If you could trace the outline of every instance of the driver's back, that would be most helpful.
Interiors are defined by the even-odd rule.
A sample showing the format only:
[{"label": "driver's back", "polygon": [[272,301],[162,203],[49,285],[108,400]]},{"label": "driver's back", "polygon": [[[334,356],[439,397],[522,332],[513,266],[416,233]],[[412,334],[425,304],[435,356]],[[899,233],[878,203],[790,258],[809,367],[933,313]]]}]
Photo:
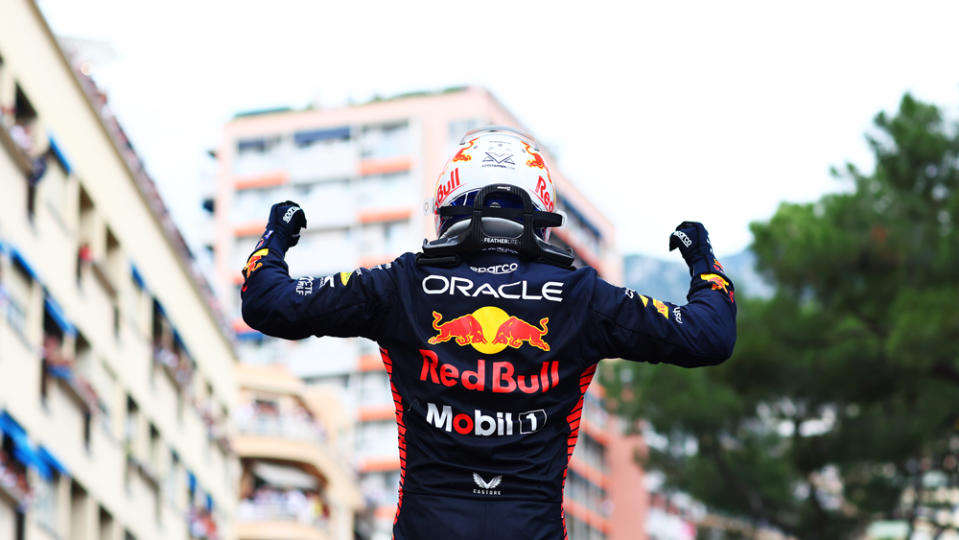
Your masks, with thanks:
[{"label": "driver's back", "polygon": [[494,533],[506,538],[553,539],[565,537],[562,503],[564,481],[579,431],[584,396],[601,358],[614,357],[653,362],[663,361],[690,367],[717,364],[729,356],[735,337],[734,307],[730,291],[716,285],[726,278],[713,274],[692,277],[688,305],[674,306],[604,282],[591,267],[575,270],[523,260],[513,255],[490,252],[476,253],[453,268],[416,263],[414,254],[405,254],[388,265],[317,279],[307,295],[297,293],[282,258],[270,251],[248,279],[243,291],[243,312],[248,324],[265,333],[294,339],[312,335],[363,336],[378,341],[391,384],[398,426],[401,485],[394,534],[397,539],[458,538],[487,540]]}]

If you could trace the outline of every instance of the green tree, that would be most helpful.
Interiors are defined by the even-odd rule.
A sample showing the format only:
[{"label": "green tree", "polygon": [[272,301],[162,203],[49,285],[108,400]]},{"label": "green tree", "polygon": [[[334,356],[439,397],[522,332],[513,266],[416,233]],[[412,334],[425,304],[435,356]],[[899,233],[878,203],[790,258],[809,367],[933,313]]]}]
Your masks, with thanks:
[{"label": "green tree", "polygon": [[868,174],[851,165],[833,173],[851,188],[809,204],[782,204],[771,220],[751,225],[758,269],[777,286],[772,299],[740,299],[737,347],[733,357],[722,366],[696,370],[611,362],[603,376],[612,401],[622,415],[647,420],[666,442],[645,456],[648,467],[663,471],[669,487],[685,491],[720,512],[741,516],[801,538],[827,539],[852,537],[876,519],[904,519],[914,524],[927,509],[917,497],[902,496],[918,489],[931,470],[955,485],[959,441],[959,263],[959,134],[938,108],[906,94],[894,116],[879,113],[867,141],[875,157],[875,169]]}]

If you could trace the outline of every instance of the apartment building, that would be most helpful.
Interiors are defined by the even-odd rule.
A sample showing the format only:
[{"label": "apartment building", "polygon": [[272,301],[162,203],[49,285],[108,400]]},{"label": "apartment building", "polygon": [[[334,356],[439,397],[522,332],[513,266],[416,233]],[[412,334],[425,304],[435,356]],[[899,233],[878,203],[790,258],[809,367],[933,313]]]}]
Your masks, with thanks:
[{"label": "apartment building", "polygon": [[341,444],[353,428],[352,421],[342,408],[339,397],[322,388],[308,387],[284,365],[240,365],[237,374],[239,393],[235,416],[236,434],[232,442],[241,462],[240,500],[236,515],[236,535],[239,540],[261,540],[274,538],[312,540],[352,540],[354,536],[354,515],[362,509],[363,501],[347,449]]},{"label": "apartment building", "polygon": [[233,539],[232,524],[240,468],[229,444],[228,421],[235,398],[234,364],[237,356],[223,319],[211,307],[212,293],[193,266],[191,256],[137,156],[95,84],[69,62],[33,0],[0,0],[0,477],[0,538],[22,540]]},{"label": "apartment building", "polygon": [[[295,343],[265,338],[244,325],[239,314],[240,269],[264,227],[270,204],[287,199],[295,200],[305,208],[309,225],[287,257],[293,274],[318,276],[387,262],[406,251],[417,251],[425,237],[433,237],[433,219],[424,212],[424,201],[433,196],[437,177],[465,130],[489,124],[520,126],[520,122],[487,90],[467,86],[433,93],[414,94],[341,108],[301,110],[278,109],[239,114],[227,124],[217,154],[221,167],[213,202],[215,225],[215,267],[224,309],[232,315],[242,361],[257,364],[283,363],[308,384],[338,388],[355,423],[353,450],[367,504],[373,507],[380,528],[373,538],[388,538],[395,509],[400,470],[394,409],[389,382],[375,344],[363,339],[312,339]],[[606,447],[616,431],[602,404],[602,392],[597,383],[587,394],[579,440],[566,483],[567,523],[572,539],[606,539],[611,530],[610,473]],[[621,280],[621,259],[615,248],[613,226],[555,165],[551,171],[559,196],[557,207],[568,215],[567,225],[552,234],[553,242],[573,250],[580,264],[588,262],[614,283]],[[624,512],[631,503],[623,502],[618,507]]]}]

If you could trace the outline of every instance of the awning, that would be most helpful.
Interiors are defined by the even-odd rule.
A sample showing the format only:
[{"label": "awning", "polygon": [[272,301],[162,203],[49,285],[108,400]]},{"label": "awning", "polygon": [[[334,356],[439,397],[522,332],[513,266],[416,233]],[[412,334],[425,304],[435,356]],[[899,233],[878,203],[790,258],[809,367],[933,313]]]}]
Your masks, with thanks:
[{"label": "awning", "polygon": [[254,463],[253,470],[253,474],[269,485],[280,488],[306,489],[315,490],[319,489],[319,483],[318,479],[302,470],[296,467],[277,465],[262,462]]},{"label": "awning", "polygon": [[179,346],[179,350],[189,355],[188,350],[181,336],[178,331],[174,329],[173,332],[173,336],[174,342]]},{"label": "awning", "polygon": [[131,263],[131,275],[134,282],[138,287],[142,290],[146,289],[145,282],[143,278],[135,264]]},{"label": "awning", "polygon": [[52,297],[48,293],[45,297],[45,307],[47,312],[66,335],[76,336],[76,329],[68,320],[60,307]]},{"label": "awning", "polygon": [[38,275],[31,266],[22,255],[16,248],[11,247],[10,250],[11,256],[14,262],[18,264],[33,280],[39,281]]},{"label": "awning", "polygon": [[155,309],[165,318],[167,318],[165,310],[159,300],[158,300],[154,297],[153,301]]},{"label": "awning", "polygon": [[350,126],[343,126],[341,127],[304,131],[294,133],[294,143],[299,146],[307,145],[312,143],[326,140],[347,139],[350,137]]},{"label": "awning", "polygon": [[197,481],[195,475],[191,472],[187,470],[188,486],[188,490],[191,494],[195,493],[197,485]]},{"label": "awning", "polygon": [[68,177],[71,174],[72,168],[68,159],[52,134],[49,134],[49,147],[65,172]]},{"label": "awning", "polygon": [[44,446],[40,445],[37,449],[37,454],[45,461],[48,466],[63,476],[70,476],[68,469],[63,465],[61,461],[57,458],[48,450]]},{"label": "awning", "polygon": [[14,445],[13,457],[26,466],[35,468],[44,478],[50,478],[52,474],[47,464],[37,452],[34,448],[23,428],[4,410],[0,415],[0,432],[11,438]]}]

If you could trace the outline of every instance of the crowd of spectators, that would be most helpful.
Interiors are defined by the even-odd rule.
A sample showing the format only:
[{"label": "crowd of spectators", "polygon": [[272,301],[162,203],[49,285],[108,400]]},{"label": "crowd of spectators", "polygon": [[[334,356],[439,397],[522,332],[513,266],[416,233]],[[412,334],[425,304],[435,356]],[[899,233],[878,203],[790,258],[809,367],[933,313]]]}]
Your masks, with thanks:
[{"label": "crowd of spectators", "polygon": [[288,411],[282,411],[274,402],[263,400],[252,400],[254,401],[236,407],[234,414],[237,428],[242,431],[264,435],[269,435],[311,440],[327,441],[327,433],[324,424],[312,415],[305,407],[297,406]]},{"label": "crowd of spectators", "polygon": [[237,519],[244,521],[290,520],[312,526],[325,526],[330,516],[330,509],[317,491],[292,488],[283,489],[266,485],[262,485],[255,490],[251,496],[242,500],[237,509]]}]

